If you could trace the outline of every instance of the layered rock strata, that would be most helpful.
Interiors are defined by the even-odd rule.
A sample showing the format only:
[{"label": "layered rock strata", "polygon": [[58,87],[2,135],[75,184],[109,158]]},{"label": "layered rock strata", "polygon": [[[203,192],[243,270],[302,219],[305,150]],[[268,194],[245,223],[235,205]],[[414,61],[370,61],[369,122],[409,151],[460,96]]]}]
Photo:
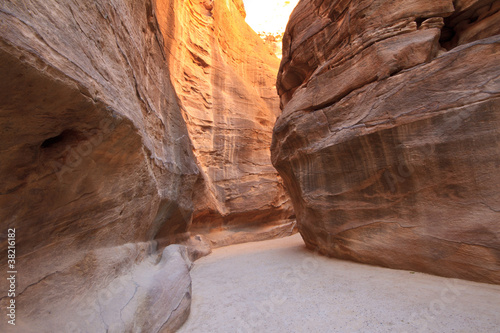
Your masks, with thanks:
[{"label": "layered rock strata", "polygon": [[292,15],[284,37],[283,57],[278,78],[278,85],[283,111],[274,128],[272,158],[291,195],[297,217],[299,230],[308,246],[330,256],[401,269],[414,270],[440,275],[500,284],[500,64],[499,5],[497,1],[358,1],[354,2],[302,0]]},{"label": "layered rock strata", "polygon": [[269,148],[272,138],[272,128],[279,111],[279,98],[276,93],[275,80],[279,62],[244,20],[245,13],[242,1],[223,1],[205,2],[199,5],[194,1],[186,8],[181,1],[156,1],[155,12],[164,42],[172,77],[200,171],[200,175],[195,186],[193,201],[195,209],[191,231],[205,235],[214,246],[272,237],[283,234],[290,234],[294,225],[291,204],[280,179],[271,163]]}]

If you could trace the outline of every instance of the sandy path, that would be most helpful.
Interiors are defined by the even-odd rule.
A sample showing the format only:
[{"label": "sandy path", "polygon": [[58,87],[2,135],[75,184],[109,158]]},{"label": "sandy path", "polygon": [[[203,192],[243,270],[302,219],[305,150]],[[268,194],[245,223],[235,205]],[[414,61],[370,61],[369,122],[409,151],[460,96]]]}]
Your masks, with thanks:
[{"label": "sandy path", "polygon": [[179,332],[260,332],[305,332],[310,333],[333,332],[437,332],[500,333],[500,286],[491,285],[369,266],[318,256],[306,250],[299,234],[285,239],[238,245],[218,249],[212,254],[196,262],[192,271],[193,285],[193,300],[190,318]]}]

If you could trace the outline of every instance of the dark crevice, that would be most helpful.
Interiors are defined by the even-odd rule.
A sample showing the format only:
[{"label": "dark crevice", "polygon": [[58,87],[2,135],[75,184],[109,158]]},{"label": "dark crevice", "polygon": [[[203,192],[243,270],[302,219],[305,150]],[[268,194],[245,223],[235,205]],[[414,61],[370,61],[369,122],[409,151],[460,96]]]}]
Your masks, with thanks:
[{"label": "dark crevice", "polygon": [[425,18],[418,18],[415,20],[417,25],[417,30],[421,27],[422,23],[427,19]]},{"label": "dark crevice", "polygon": [[155,15],[153,11],[153,7],[151,2],[146,2],[146,13],[148,25],[148,27],[152,32],[156,32],[157,28],[156,20]]},{"label": "dark crevice", "polygon": [[445,25],[441,30],[441,34],[439,42],[441,46],[442,47],[448,51],[454,48],[454,47],[458,46],[458,37],[457,32],[456,32],[454,27],[450,25],[450,19],[446,17],[444,21]]},{"label": "dark crevice", "polygon": [[445,20],[445,26],[442,28],[439,42],[441,46],[447,50],[449,50],[453,48],[454,47],[452,41],[453,41],[456,34],[453,28],[447,25]]},{"label": "dark crevice", "polygon": [[[496,14],[500,10],[500,6],[495,5],[495,0],[491,0],[489,1],[481,1],[466,10],[457,12],[450,16],[444,19],[444,24],[439,42],[442,47],[448,51],[460,45],[464,44],[488,37],[489,35],[482,34],[475,36],[469,32],[474,26]],[[497,29],[492,28],[490,33],[495,34]],[[483,28],[479,30],[486,31],[483,26]]]},{"label": "dark crevice", "polygon": [[70,129],[62,131],[59,135],[47,139],[43,141],[40,147],[44,149],[46,149],[57,146],[59,145],[68,143],[69,141],[73,141],[73,139],[81,137],[80,136],[79,132],[76,131],[71,129]]}]

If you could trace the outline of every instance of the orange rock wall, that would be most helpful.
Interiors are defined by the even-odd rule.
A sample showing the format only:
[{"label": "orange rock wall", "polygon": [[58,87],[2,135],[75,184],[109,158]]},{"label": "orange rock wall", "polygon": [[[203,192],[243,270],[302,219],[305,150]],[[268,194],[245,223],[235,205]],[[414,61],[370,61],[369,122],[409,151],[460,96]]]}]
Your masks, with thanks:
[{"label": "orange rock wall", "polygon": [[176,89],[200,172],[194,193],[194,203],[195,209],[192,229],[205,233],[215,230],[224,230],[251,224],[280,224],[292,216],[291,206],[280,179],[271,163],[269,147],[271,143],[272,128],[279,110],[279,99],[276,94],[275,81],[279,61],[244,21],[241,11],[241,7],[230,1],[189,1],[187,7],[180,2],[158,1],[155,9],[168,56],[173,85]]}]

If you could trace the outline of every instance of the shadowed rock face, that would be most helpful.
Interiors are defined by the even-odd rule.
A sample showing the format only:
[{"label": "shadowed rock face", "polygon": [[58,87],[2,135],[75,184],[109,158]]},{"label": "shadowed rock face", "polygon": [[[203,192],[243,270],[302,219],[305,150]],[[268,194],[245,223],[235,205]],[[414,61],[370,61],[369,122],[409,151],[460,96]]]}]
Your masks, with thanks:
[{"label": "shadowed rock face", "polygon": [[312,1],[302,0],[294,11],[284,36],[283,59],[278,77],[278,87],[283,111],[274,128],[272,151],[273,163],[283,178],[292,198],[300,231],[307,245],[328,255],[377,265],[500,284],[500,66],[499,3],[494,1],[341,1]]},{"label": "shadowed rock face", "polygon": [[[278,226],[291,215],[291,208],[277,175],[272,169],[268,149],[278,101],[272,94],[272,72],[279,65],[259,47],[242,46],[238,53],[227,55],[230,38],[241,36],[223,16],[235,13],[244,37],[258,42],[258,36],[248,34],[241,13],[232,1],[220,7],[209,1],[182,3],[178,1],[43,1],[3,1],[0,7],[0,251],[7,253],[7,228],[16,228],[18,327],[25,331],[124,331],[170,332],[181,324],[189,312],[190,296],[189,259],[183,246],[162,247],[189,237],[194,214],[196,224],[214,227],[212,215],[217,217],[220,227],[234,221],[241,228],[263,221]],[[207,64],[204,59],[206,44],[217,51],[209,50]],[[9,328],[4,319],[0,325],[2,333]],[[209,127],[212,134],[208,136],[198,132]],[[1,298],[1,307],[8,305],[9,298]],[[0,264],[1,271],[7,272],[6,261]],[[5,278],[0,285],[3,290],[8,290]],[[265,235],[270,237],[281,234],[276,231]],[[229,236],[224,244],[234,242]]]},{"label": "shadowed rock face", "polygon": [[[155,237],[160,229],[177,227],[177,233],[186,232],[193,211],[192,190],[199,173],[173,87],[170,83],[162,48],[155,39],[156,33],[148,26],[147,13],[148,3],[144,1],[94,3],[43,1],[31,3],[28,9],[21,1],[8,1],[1,4],[0,73],[0,155],[0,223],[2,231],[2,252],[6,252],[8,228],[16,228],[17,284],[17,329],[24,331],[103,331],[107,330],[130,331],[135,327],[157,331],[188,315],[190,289],[189,264],[182,260],[166,262],[167,258],[156,252]],[[148,295],[161,286],[153,281],[165,278],[164,288],[177,291],[158,295],[156,301],[163,310],[155,313],[150,323],[145,324],[141,313],[151,300]],[[136,277],[149,269],[151,276],[147,278]],[[177,257],[186,250],[179,247]],[[10,301],[2,298],[2,307]],[[6,262],[2,262],[2,270],[6,271]],[[7,323],[1,322],[3,332]]]}]

